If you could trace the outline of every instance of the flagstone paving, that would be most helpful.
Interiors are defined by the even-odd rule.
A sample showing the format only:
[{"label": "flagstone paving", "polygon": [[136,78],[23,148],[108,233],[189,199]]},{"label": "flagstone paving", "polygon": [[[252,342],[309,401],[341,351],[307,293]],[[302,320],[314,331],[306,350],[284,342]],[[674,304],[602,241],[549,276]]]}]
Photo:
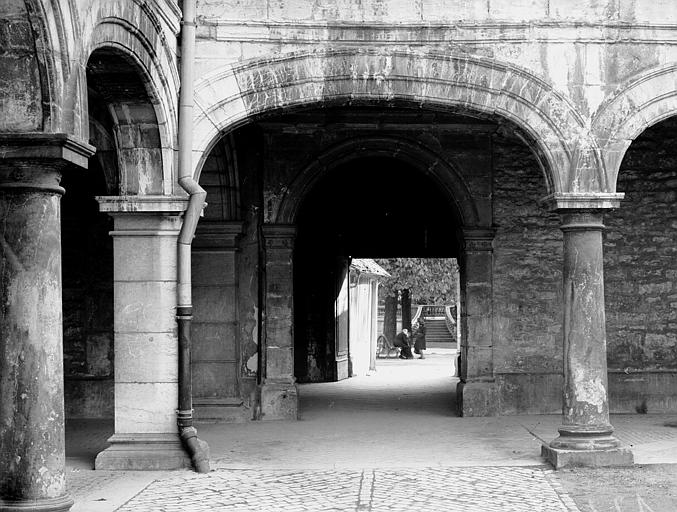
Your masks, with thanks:
[{"label": "flagstone paving", "polygon": [[546,479],[551,470],[544,467],[468,467],[464,468],[424,468],[388,470],[381,469],[309,471],[305,470],[273,471],[241,470],[218,470],[205,475],[186,473],[154,482],[118,510],[125,512],[217,511],[394,511],[535,512],[571,512],[579,510],[561,487],[554,485]]}]

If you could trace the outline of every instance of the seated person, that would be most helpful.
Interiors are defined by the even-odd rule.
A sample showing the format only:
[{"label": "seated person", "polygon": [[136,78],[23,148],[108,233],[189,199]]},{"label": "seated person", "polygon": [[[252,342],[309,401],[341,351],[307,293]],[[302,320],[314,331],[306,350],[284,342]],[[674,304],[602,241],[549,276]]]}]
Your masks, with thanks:
[{"label": "seated person", "polygon": [[400,333],[396,335],[394,342],[394,346],[401,348],[401,352],[398,358],[405,359],[413,359],[413,356],[409,340],[409,330],[405,327]]}]

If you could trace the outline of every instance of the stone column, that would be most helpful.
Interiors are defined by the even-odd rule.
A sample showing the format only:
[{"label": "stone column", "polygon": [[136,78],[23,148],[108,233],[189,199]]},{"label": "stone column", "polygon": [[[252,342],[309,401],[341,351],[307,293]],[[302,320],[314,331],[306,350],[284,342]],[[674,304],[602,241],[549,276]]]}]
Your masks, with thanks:
[{"label": "stone column", "polygon": [[119,470],[155,470],[191,467],[190,459],[184,452],[178,436],[176,412],[178,404],[178,343],[176,315],[177,239],[181,224],[181,214],[187,205],[184,198],[153,196],[122,197],[99,198],[100,210],[112,214],[114,221],[114,271],[115,432],[108,441],[112,445],[98,455],[95,462],[96,469]]},{"label": "stone column", "polygon": [[93,149],[62,135],[31,134],[27,137],[0,135],[0,275],[0,511],[30,510],[51,511],[67,511],[73,503],[66,491],[62,333],[60,209],[60,198],[64,191],[59,185],[62,173],[71,163],[85,168]]},{"label": "stone column", "polygon": [[563,424],[559,429],[559,437],[543,448],[543,455],[557,468],[568,466],[589,466],[630,465],[633,461],[632,453],[612,435],[613,429],[609,420],[607,376],[603,264],[602,248],[603,210],[567,209],[560,210],[564,243],[563,283],[564,288],[563,343],[564,394]]},{"label": "stone column", "polygon": [[460,381],[457,387],[457,396],[459,412],[463,416],[489,416],[496,415],[498,411],[498,398],[493,371],[493,307],[492,303],[493,243],[494,229],[464,229],[464,239],[463,252],[461,256],[461,327],[460,366],[459,371]]},{"label": "stone column", "polygon": [[265,246],[265,273],[263,315],[262,336],[260,349],[262,362],[259,389],[260,418],[264,420],[283,419],[297,419],[298,397],[294,374],[293,299],[293,269],[292,262],[293,248],[296,229],[294,225],[268,224],[263,226],[263,234]]}]

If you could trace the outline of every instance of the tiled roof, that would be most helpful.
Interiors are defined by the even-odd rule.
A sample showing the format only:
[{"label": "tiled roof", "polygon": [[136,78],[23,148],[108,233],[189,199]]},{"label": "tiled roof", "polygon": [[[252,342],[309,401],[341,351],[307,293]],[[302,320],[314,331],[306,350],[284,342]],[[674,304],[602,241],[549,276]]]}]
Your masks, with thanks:
[{"label": "tiled roof", "polygon": [[386,271],[372,259],[356,259],[351,260],[350,270],[356,271],[360,273],[366,273],[378,276],[386,277],[390,277],[390,274]]}]

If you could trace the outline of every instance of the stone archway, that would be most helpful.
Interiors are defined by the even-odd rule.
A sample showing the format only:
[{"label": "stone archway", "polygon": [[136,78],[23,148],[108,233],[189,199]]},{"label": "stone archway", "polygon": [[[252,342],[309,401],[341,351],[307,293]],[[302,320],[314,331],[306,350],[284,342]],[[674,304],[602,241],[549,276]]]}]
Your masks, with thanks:
[{"label": "stone archway", "polygon": [[429,177],[442,188],[459,214],[459,222],[464,226],[491,225],[491,219],[489,213],[478,208],[463,177],[453,166],[429,149],[420,144],[416,144],[400,138],[384,137],[362,137],[340,143],[317,156],[305,169],[301,170],[285,190],[278,203],[269,200],[268,204],[271,210],[265,213],[276,223],[289,224],[295,223],[299,207],[305,196],[322,177],[333,169],[351,160],[366,156],[392,157],[407,163]]},{"label": "stone archway", "polygon": [[197,176],[209,150],[221,134],[233,129],[252,117],[284,108],[315,104],[347,104],[363,102],[382,103],[404,102],[453,110],[478,112],[486,115],[503,117],[515,123],[535,142],[530,143],[541,164],[549,193],[554,194],[587,189],[606,191],[606,181],[598,152],[581,116],[566,98],[545,81],[518,67],[493,60],[462,55],[444,55],[436,53],[420,53],[387,49],[371,50],[351,49],[296,53],[268,59],[256,59],[223,68],[207,76],[196,85],[196,102],[194,156]]},{"label": "stone archway", "polygon": [[658,67],[634,78],[619,88],[619,92],[604,103],[598,110],[592,122],[592,133],[597,138],[607,174],[610,192],[615,192],[620,167],[624,156],[632,141],[648,128],[653,125],[677,114],[677,90],[675,86],[677,79],[677,65],[672,65]]},{"label": "stone archway", "polygon": [[345,379],[351,375],[352,349],[345,330],[340,337],[329,325],[347,325],[336,320],[335,297],[352,255],[356,257],[374,257],[459,258],[464,226],[491,225],[491,211],[478,206],[466,182],[467,177],[445,158],[423,145],[400,136],[373,135],[345,140],[313,156],[311,163],[297,174],[284,189],[280,202],[275,204],[275,192],[265,201],[268,216],[276,222],[295,226],[297,231],[294,243],[294,279],[291,288],[294,298],[294,376],[302,382]]}]

